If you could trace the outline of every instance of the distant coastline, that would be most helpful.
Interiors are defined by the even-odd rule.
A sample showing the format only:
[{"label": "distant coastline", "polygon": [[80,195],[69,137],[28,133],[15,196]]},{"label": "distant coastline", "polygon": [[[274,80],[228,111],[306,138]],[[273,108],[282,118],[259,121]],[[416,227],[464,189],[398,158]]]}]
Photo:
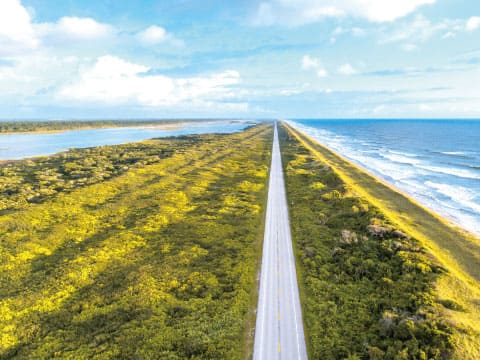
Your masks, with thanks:
[{"label": "distant coastline", "polygon": [[122,120],[95,120],[89,121],[85,120],[73,121],[53,121],[0,121],[0,134],[27,134],[32,133],[43,134],[59,133],[72,130],[84,130],[104,128],[131,127],[146,127],[166,129],[170,129],[179,125],[187,122],[187,120],[166,120],[144,121]]}]

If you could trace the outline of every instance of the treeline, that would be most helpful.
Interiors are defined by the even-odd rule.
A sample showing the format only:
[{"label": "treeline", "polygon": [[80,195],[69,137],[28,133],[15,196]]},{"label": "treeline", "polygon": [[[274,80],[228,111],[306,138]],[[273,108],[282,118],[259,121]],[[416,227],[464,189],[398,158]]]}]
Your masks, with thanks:
[{"label": "treeline", "polygon": [[[434,281],[444,270],[429,259],[418,242],[390,224],[379,210],[356,195],[349,192],[347,187],[331,168],[310,153],[292,134],[282,127],[280,131],[280,137],[289,203],[291,203],[291,223],[299,264],[305,324],[310,354],[313,359],[392,359],[448,359],[452,354],[455,342],[451,324],[443,320],[440,311],[443,306],[435,302]],[[453,302],[443,305],[452,308],[458,305]]]},{"label": "treeline", "polygon": [[88,128],[122,127],[129,126],[145,126],[150,125],[155,126],[159,126],[178,123],[180,121],[150,120],[93,120],[89,121],[85,120],[84,121],[78,120],[53,120],[49,121],[0,121],[0,133],[13,133],[51,131],[58,131],[79,129]]},{"label": "treeline", "polygon": [[[161,141],[176,149],[173,153],[151,164],[132,168],[112,178],[53,195],[40,204],[29,204],[0,217],[0,359],[18,358],[177,359],[240,359],[245,354],[248,325],[254,306],[255,273],[260,247],[267,176],[272,137],[272,125],[262,125],[237,134],[197,136],[196,141],[169,139]],[[81,152],[85,161],[93,156],[91,152]]]}]

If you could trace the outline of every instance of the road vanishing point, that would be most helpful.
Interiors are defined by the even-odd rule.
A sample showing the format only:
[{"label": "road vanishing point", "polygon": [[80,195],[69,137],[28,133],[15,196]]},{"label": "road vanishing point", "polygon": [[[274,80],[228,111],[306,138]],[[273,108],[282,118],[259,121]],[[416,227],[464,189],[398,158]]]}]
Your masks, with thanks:
[{"label": "road vanishing point", "polygon": [[277,125],[275,122],[274,136],[270,174],[262,260],[254,346],[254,360],[284,359],[286,360],[307,359],[307,355],[300,302],[292,243],[285,186],[278,137]]}]

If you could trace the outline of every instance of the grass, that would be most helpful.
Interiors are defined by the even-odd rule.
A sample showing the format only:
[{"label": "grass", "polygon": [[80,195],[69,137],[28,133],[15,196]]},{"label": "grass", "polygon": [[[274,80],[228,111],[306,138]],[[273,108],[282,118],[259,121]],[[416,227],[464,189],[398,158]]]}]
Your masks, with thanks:
[{"label": "grass", "polygon": [[[245,350],[255,297],[259,239],[267,188],[267,172],[270,159],[272,129],[270,125],[262,125],[232,135],[205,135],[149,141],[138,145],[138,157],[144,156],[153,161],[135,161],[135,166],[112,176],[50,195],[38,203],[26,203],[0,216],[0,359],[23,358],[84,358],[107,359],[117,358],[218,359],[241,359]],[[174,149],[167,157],[151,158],[156,147]],[[53,174],[60,164],[50,161],[51,171],[34,163],[35,170]],[[77,152],[74,164],[89,166]],[[102,150],[102,164],[112,164]],[[130,144],[128,152],[134,152],[135,145]],[[90,158],[93,152],[86,152],[84,158]]]},{"label": "grass", "polygon": [[[480,285],[480,241],[473,236],[453,226],[443,219],[383,182],[379,180],[312,139],[284,124],[283,125],[307,155],[332,169],[334,175],[341,180],[346,196],[360,199],[376,209],[389,224],[407,234],[421,245],[426,258],[434,265],[444,269],[440,275],[436,274],[431,285],[434,299],[433,307],[435,316],[448,320],[452,327],[455,351],[451,357],[458,359],[480,359]],[[308,173],[309,169],[302,169]]]}]

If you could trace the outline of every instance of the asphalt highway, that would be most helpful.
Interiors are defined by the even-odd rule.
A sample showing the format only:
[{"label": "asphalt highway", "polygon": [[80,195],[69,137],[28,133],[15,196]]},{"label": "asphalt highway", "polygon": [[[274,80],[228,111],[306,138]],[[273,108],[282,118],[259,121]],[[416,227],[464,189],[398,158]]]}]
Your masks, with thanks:
[{"label": "asphalt highway", "polygon": [[264,240],[261,270],[259,297],[257,312],[254,348],[254,359],[259,360],[281,359],[290,360],[307,358],[301,309],[292,244],[287,201],[278,138],[277,126],[275,123],[274,139],[272,153]]}]

